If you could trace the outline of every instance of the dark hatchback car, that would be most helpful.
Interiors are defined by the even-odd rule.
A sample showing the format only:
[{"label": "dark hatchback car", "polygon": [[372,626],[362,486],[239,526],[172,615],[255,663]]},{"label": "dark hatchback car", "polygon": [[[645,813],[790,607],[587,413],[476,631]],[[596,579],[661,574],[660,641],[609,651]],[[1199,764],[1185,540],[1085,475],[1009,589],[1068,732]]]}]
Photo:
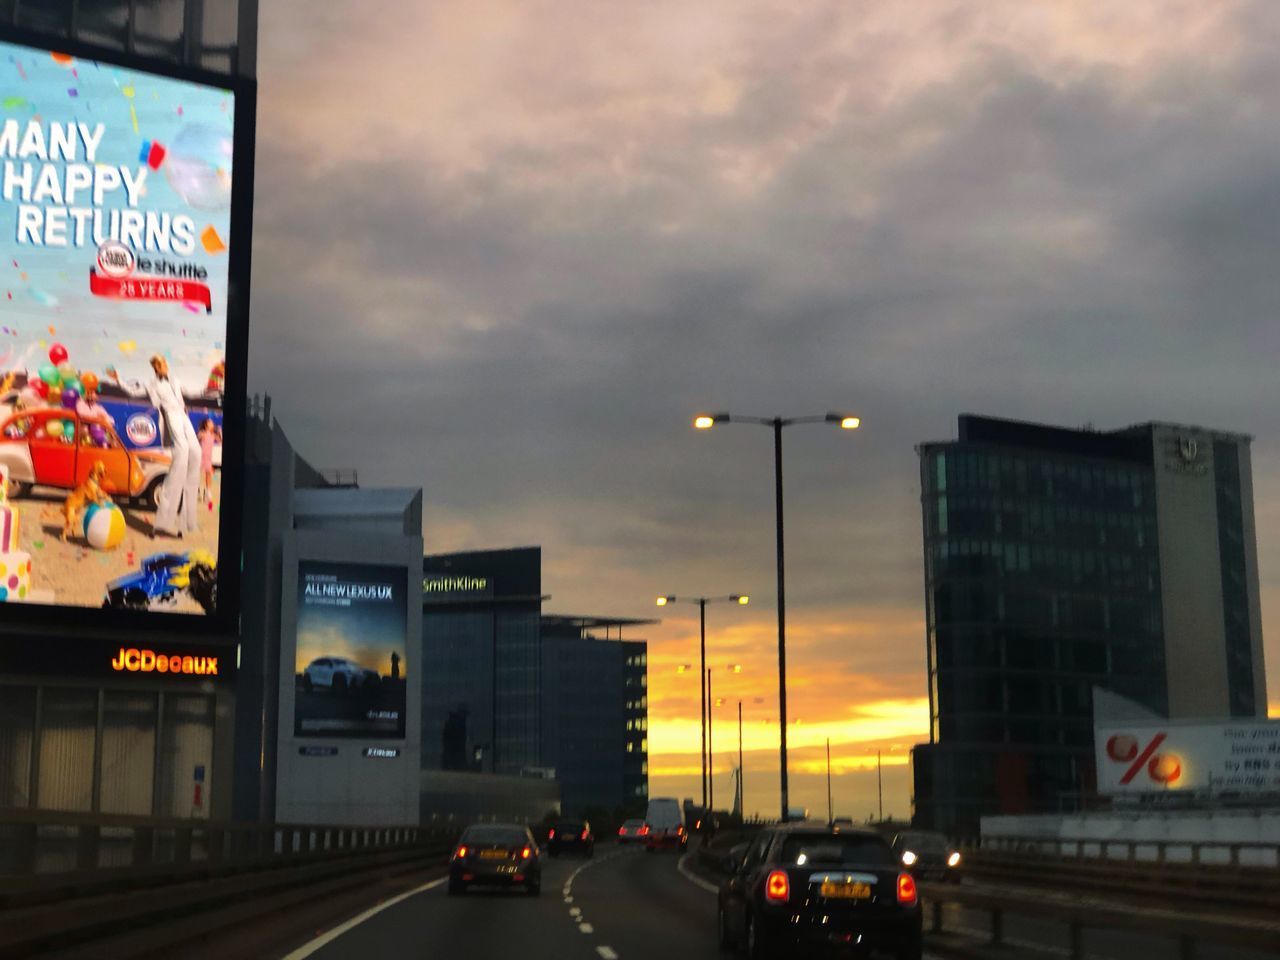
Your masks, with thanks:
[{"label": "dark hatchback car", "polygon": [[581,820],[563,820],[554,824],[548,831],[547,852],[554,857],[564,853],[577,853],[590,858],[594,855],[595,839],[588,822]]},{"label": "dark hatchback car", "polygon": [[720,886],[718,906],[719,937],[722,948],[741,947],[751,960],[791,957],[804,953],[891,957],[897,960],[922,960],[921,910],[915,880],[901,865],[887,841],[874,831],[804,824],[788,824],[762,830],[750,844],[735,848],[730,857],[731,876]]},{"label": "dark hatchback car", "polygon": [[461,894],[471,885],[509,886],[523,886],[531,896],[539,896],[541,883],[541,863],[538,845],[527,827],[514,824],[471,825],[462,834],[450,860],[448,890],[449,895]]},{"label": "dark hatchback car", "polygon": [[895,836],[892,846],[901,863],[920,880],[935,880],[960,882],[961,855],[949,842],[943,834],[929,831],[907,831]]}]

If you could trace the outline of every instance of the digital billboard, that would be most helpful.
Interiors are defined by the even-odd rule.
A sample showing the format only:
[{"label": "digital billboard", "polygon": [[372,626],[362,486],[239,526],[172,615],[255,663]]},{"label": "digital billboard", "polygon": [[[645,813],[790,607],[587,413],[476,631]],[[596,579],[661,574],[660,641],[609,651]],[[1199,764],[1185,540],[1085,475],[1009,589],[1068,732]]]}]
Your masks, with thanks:
[{"label": "digital billboard", "polygon": [[[232,251],[232,180],[238,96],[222,87],[0,40],[0,475],[0,602],[59,607],[95,607],[133,613],[218,614],[219,583],[238,573],[239,503],[223,512],[223,414],[229,381],[243,391],[243,351],[237,313],[228,303],[235,276]],[[220,559],[230,544],[235,567],[220,575]]]},{"label": "digital billboard", "polygon": [[403,567],[303,560],[298,567],[294,736],[386,738],[405,737],[406,707],[407,570]]},{"label": "digital billboard", "polygon": [[1179,792],[1237,793],[1241,794],[1274,793],[1280,790],[1280,720],[1241,719],[1217,721],[1189,722],[1159,720],[1111,721],[1094,726],[1098,793],[1103,796]]}]

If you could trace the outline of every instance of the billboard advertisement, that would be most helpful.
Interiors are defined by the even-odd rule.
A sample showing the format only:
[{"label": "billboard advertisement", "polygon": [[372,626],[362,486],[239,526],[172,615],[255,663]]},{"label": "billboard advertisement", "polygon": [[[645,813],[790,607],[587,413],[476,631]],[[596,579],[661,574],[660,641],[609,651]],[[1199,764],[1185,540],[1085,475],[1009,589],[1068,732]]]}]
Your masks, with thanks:
[{"label": "billboard advertisement", "polygon": [[1115,796],[1178,792],[1233,793],[1280,793],[1280,720],[1242,720],[1198,723],[1172,723],[1165,721],[1114,722],[1095,726],[1095,745],[1098,791],[1103,796]]},{"label": "billboard advertisement", "polygon": [[[232,284],[232,180],[238,95],[226,88],[0,40],[0,319],[0,471],[6,480],[0,501],[0,602],[209,616],[217,613],[220,560],[231,539],[238,541],[238,504],[223,515],[222,420],[230,362],[242,364],[242,333],[228,299]],[[243,371],[232,370],[232,379],[243,390]]]},{"label": "billboard advertisement", "polygon": [[298,566],[294,736],[403,739],[406,721],[407,571],[404,567],[304,560]]}]

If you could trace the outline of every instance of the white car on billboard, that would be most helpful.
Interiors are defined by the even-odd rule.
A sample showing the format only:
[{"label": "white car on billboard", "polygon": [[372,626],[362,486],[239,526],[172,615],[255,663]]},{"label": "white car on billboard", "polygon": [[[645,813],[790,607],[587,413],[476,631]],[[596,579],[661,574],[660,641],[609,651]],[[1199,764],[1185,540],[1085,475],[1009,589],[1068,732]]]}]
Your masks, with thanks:
[{"label": "white car on billboard", "polygon": [[302,682],[306,689],[323,688],[343,690],[360,686],[366,683],[370,672],[348,659],[340,657],[321,657],[312,661],[303,671]]}]

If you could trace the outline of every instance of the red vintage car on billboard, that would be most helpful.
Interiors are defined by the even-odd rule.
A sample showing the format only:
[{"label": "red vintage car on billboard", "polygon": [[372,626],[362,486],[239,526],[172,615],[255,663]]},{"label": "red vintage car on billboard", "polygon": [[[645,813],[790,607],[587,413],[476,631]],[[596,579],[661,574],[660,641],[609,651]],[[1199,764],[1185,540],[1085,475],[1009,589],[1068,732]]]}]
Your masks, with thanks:
[{"label": "red vintage car on billboard", "polygon": [[84,418],[70,410],[44,408],[14,412],[0,426],[0,463],[8,467],[11,497],[26,496],[35,486],[65,490],[75,489],[85,482],[94,463],[101,460],[106,470],[100,486],[114,498],[132,500],[148,510],[157,508],[160,489],[171,463],[169,453],[127,450],[111,423]]}]

